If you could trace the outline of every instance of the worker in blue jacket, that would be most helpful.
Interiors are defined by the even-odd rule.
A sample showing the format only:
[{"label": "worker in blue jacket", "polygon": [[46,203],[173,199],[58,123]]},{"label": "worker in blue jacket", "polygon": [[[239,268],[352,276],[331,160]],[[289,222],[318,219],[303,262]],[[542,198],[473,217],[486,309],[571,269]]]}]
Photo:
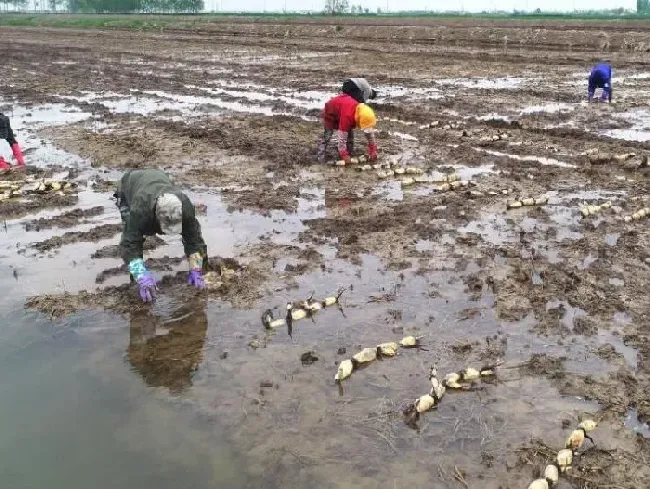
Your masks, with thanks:
[{"label": "worker in blue jacket", "polygon": [[601,101],[604,102],[608,100],[611,104],[612,93],[611,78],[612,74],[611,65],[608,63],[601,63],[594,66],[590,74],[588,85],[588,100],[590,101],[594,98],[595,91],[598,87],[602,89]]}]

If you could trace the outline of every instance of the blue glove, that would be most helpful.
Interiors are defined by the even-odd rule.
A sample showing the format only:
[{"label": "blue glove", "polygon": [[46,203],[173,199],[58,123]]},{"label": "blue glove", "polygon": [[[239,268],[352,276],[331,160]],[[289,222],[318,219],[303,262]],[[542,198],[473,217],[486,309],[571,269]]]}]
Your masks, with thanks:
[{"label": "blue glove", "polygon": [[192,285],[198,289],[203,289],[205,286],[205,282],[201,270],[190,270],[188,277],[188,285]]},{"label": "blue glove", "polygon": [[151,273],[146,268],[142,259],[143,258],[138,258],[131,261],[128,266],[129,271],[138,284],[140,296],[144,303],[152,302],[155,298],[155,294],[157,289],[155,279]]}]

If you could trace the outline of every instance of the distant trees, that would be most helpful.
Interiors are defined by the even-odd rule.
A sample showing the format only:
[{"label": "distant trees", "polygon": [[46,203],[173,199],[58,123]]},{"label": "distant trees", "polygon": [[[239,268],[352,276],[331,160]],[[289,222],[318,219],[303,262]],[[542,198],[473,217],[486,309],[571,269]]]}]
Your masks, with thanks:
[{"label": "distant trees", "polygon": [[27,6],[29,0],[0,0],[0,4],[2,5],[2,10],[6,11],[9,10],[18,10],[23,8]]},{"label": "distant trees", "polygon": [[650,12],[650,0],[637,0],[637,12],[642,13]]},{"label": "distant trees", "polygon": [[50,11],[57,11],[59,7],[65,5],[67,2],[64,0],[48,0],[47,3],[48,6]]},{"label": "distant trees", "polygon": [[[204,0],[67,0],[68,8],[71,12],[108,13],[139,12],[158,13],[198,13],[204,9]],[[57,2],[61,3],[66,0],[49,0],[51,6],[52,2]]]},{"label": "distant trees", "polygon": [[332,15],[338,15],[349,12],[349,0],[325,0],[325,4],[324,13]]}]

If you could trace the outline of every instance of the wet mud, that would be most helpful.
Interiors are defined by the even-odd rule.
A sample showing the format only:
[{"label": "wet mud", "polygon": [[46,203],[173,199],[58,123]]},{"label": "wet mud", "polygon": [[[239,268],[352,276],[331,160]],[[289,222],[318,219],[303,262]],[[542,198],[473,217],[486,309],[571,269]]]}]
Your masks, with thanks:
[{"label": "wet mud", "polygon": [[89,231],[69,231],[60,236],[55,236],[29,246],[40,252],[47,252],[66,245],[84,241],[94,242],[110,238],[121,232],[123,228],[123,224],[104,224],[96,227]]},{"label": "wet mud", "polygon": [[67,228],[74,227],[81,224],[86,224],[92,222],[87,218],[95,217],[104,213],[104,206],[96,206],[89,209],[84,209],[76,208],[70,211],[65,212],[55,217],[41,218],[27,222],[25,226],[26,231],[31,231],[38,232],[45,229],[49,229],[54,227],[59,228]]},{"label": "wet mud", "polygon": [[[648,206],[648,115],[642,99],[649,88],[647,28],[642,24],[492,23],[470,20],[395,25],[396,20],[279,21],[275,24],[235,19],[155,31],[2,28],[5,58],[11,60],[1,107],[12,109],[40,173],[67,173],[90,185],[75,195],[44,195],[0,203],[8,237],[38,252],[44,268],[82,262],[62,287],[42,277],[51,290],[22,297],[26,307],[52,319],[54,326],[83,311],[100,310],[130,320],[125,362],[143,381],[223,425],[233,446],[246,457],[249,472],[282,487],[482,487],[489,489],[526,486],[561,446],[575,420],[587,414],[598,421],[597,447],[586,449],[560,487],[637,489],[649,477],[647,423],[650,418],[650,338],[646,281],[650,264],[648,219],[624,219]],[[145,239],[145,262],[159,279],[159,304],[143,306],[120,258],[118,216],[101,209],[125,169],[144,167],[162,168],[203,208],[199,216],[219,285],[200,292],[189,286],[181,242],[173,236]],[[400,175],[380,179],[376,171],[336,167],[333,144],[324,165],[313,160],[320,134],[319,109],[352,66],[377,86],[379,161],[397,167],[415,167],[436,182],[404,184]],[[441,373],[501,361],[496,381],[449,393],[437,409],[423,415],[414,431],[405,426],[401,412],[421,391],[433,363]],[[372,363],[338,387],[332,380],[339,362],[360,349],[408,335],[421,336],[424,348]],[[290,337],[285,329],[266,331],[259,317],[268,309],[283,318],[287,303],[332,295],[341,287],[347,288],[340,305],[295,322]],[[615,104],[586,104],[586,78],[591,65],[605,56],[615,64]],[[1,259],[21,281],[22,255],[10,250]],[[455,189],[440,186],[452,174],[473,184]],[[511,208],[508,202],[539,198],[544,204]],[[363,135],[356,134],[355,155],[366,151]],[[584,216],[583,207],[607,204],[595,214]],[[43,76],[31,76],[36,63]]]}]

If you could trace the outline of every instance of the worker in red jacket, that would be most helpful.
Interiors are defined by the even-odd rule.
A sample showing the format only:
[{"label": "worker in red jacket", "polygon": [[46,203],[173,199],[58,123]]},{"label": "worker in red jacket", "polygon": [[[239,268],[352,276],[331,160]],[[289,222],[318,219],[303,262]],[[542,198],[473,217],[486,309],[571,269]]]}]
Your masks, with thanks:
[{"label": "worker in red jacket", "polygon": [[[15,138],[11,127],[9,118],[0,112],[0,139],[5,139],[11,147],[13,155],[19,167],[25,167],[25,163],[21,148]],[[0,155],[0,170],[7,170],[12,168],[10,164]]]},{"label": "worker in red jacket", "polygon": [[329,100],[325,105],[323,114],[324,128],[324,134],[318,146],[317,156],[319,162],[323,162],[328,144],[335,132],[338,140],[338,156],[349,165],[353,149],[354,140],[353,129],[358,128],[363,131],[367,139],[369,159],[373,161],[377,159],[377,148],[375,136],[376,117],[373,110],[368,105],[359,102],[348,94],[342,93]]}]

